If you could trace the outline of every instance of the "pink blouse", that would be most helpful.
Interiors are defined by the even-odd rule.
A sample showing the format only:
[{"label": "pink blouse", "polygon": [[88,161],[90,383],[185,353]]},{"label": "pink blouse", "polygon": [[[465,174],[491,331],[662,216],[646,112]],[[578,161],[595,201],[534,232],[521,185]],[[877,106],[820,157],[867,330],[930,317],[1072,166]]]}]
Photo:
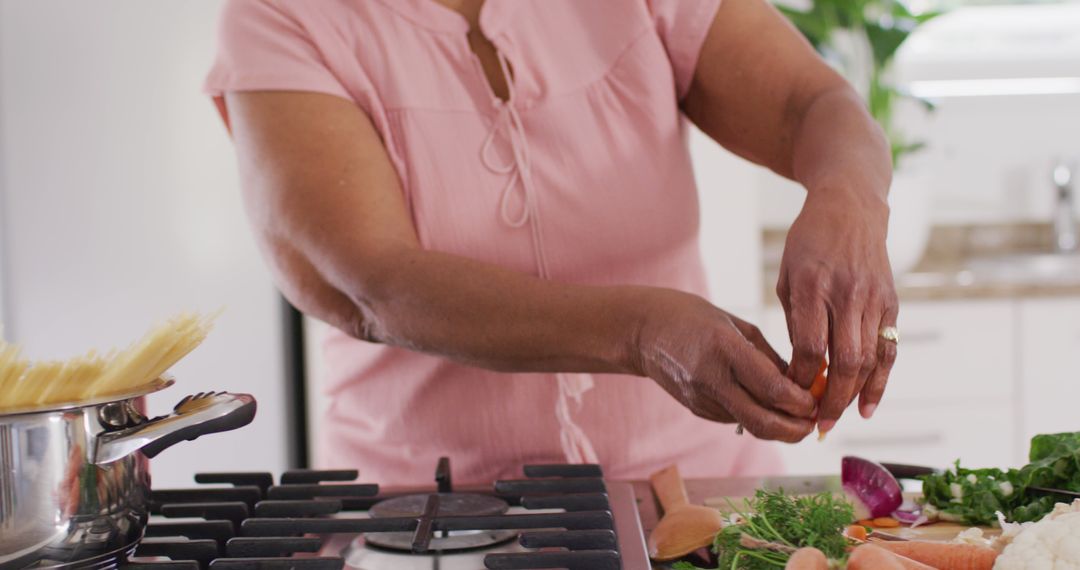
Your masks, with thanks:
[{"label": "pink blouse", "polygon": [[[698,202],[679,102],[689,89],[700,49],[721,0],[487,0],[479,21],[512,74],[509,101],[497,99],[467,41],[465,18],[432,0],[230,0],[221,20],[219,53],[205,85],[228,121],[222,94],[227,91],[294,90],[325,93],[351,100],[371,118],[392,158],[422,247],[464,256],[557,281],[598,285],[639,284],[707,294],[698,241]],[[319,467],[357,467],[365,479],[403,484],[428,484],[438,456],[451,456],[457,481],[482,482],[519,475],[522,463],[600,462],[609,478],[639,478],[674,461],[688,477],[778,472],[778,456],[769,445],[692,415],[648,378],[604,374],[501,373],[472,368],[433,356],[362,342],[333,330],[324,341],[329,407],[317,458]]]}]

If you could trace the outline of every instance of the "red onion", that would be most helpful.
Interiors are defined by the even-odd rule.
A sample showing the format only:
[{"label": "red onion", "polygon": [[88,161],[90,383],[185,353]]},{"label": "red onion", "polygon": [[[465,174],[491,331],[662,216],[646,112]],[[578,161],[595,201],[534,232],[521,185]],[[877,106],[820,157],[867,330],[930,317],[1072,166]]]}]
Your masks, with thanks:
[{"label": "red onion", "polygon": [[914,528],[927,523],[936,522],[936,515],[927,513],[919,503],[908,499],[905,499],[900,507],[892,513],[892,517],[903,524],[907,524]]},{"label": "red onion", "polygon": [[893,512],[890,516],[903,524],[909,525],[913,528],[929,522],[929,518],[918,508],[914,510],[905,510],[899,509]]},{"label": "red onion", "polygon": [[842,458],[841,479],[843,490],[854,506],[856,519],[861,520],[889,516],[903,504],[902,488],[899,483],[888,470],[876,462],[852,456],[846,456]]}]

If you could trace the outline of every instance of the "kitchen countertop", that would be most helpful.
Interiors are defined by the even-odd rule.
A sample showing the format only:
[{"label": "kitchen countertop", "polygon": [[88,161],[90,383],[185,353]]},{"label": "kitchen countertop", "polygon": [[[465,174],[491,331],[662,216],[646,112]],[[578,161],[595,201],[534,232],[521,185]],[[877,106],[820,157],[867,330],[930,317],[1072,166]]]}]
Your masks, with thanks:
[{"label": "kitchen countertop", "polygon": [[[897,292],[901,300],[924,300],[1072,296],[1080,296],[1080,277],[1068,276],[1040,281],[1015,281],[987,278],[969,270],[972,259],[999,257],[1014,255],[1044,255],[1052,252],[1052,232],[1049,224],[1027,223],[1009,224],[960,226],[937,226],[932,229],[924,257],[910,272],[896,277]],[[786,232],[781,230],[766,230],[763,234],[763,274],[764,298],[767,305],[779,305],[775,291]]]}]

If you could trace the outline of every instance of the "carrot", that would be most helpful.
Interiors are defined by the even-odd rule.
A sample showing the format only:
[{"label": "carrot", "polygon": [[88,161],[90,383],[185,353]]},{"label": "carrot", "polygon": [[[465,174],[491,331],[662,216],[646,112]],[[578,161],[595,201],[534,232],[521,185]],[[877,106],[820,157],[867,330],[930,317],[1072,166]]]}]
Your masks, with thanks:
[{"label": "carrot", "polygon": [[869,519],[863,519],[861,520],[856,521],[856,524],[865,527],[874,527],[873,520]]},{"label": "carrot", "polygon": [[848,561],[847,570],[934,570],[934,567],[916,561],[893,553],[877,545],[867,543],[854,549]]},{"label": "carrot", "polygon": [[810,393],[815,400],[820,400],[825,392],[827,384],[827,378],[826,373],[828,365],[826,360],[823,357],[821,366],[818,373],[814,378],[810,389]]},{"label": "carrot", "polygon": [[820,550],[810,547],[805,547],[799,549],[792,554],[785,566],[785,570],[829,570],[828,561],[825,555]]},{"label": "carrot", "polygon": [[[827,377],[826,373],[828,366],[827,360],[823,357],[820,369],[813,379],[811,386],[809,390],[815,401],[820,401],[826,391],[827,383]],[[826,432],[818,430],[818,441],[825,440]]]},{"label": "carrot", "polygon": [[871,526],[878,528],[896,528],[900,526],[899,521],[890,517],[878,517],[871,521]]},{"label": "carrot", "polygon": [[950,570],[991,570],[998,554],[994,549],[977,545],[941,543],[918,541],[890,541],[875,543],[883,548],[897,554],[938,568]]},{"label": "carrot", "polygon": [[865,541],[867,538],[867,531],[865,526],[857,524],[847,526],[843,533],[847,538],[860,541]]}]

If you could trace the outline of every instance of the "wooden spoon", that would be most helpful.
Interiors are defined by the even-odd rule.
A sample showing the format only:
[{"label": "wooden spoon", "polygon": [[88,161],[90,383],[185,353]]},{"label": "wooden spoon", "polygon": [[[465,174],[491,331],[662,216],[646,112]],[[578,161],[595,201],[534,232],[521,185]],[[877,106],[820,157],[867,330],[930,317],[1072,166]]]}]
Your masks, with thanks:
[{"label": "wooden spoon", "polygon": [[647,544],[649,557],[656,561],[668,561],[682,557],[713,543],[715,536],[723,526],[723,520],[719,511],[709,507],[690,504],[685,486],[676,466],[672,465],[650,476],[651,486],[663,509],[663,515],[648,538]]}]

